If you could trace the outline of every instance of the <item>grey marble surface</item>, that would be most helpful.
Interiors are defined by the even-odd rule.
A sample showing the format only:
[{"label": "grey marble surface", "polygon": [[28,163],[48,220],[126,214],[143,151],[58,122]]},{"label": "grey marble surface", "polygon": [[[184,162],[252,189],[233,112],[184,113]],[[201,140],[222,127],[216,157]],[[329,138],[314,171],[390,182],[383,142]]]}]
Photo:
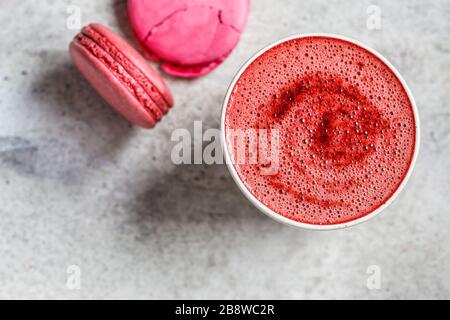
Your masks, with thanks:
[{"label": "grey marble surface", "polygon": [[[1,37],[0,70],[0,298],[268,298],[305,299],[338,298],[374,299],[387,298],[450,298],[450,1],[282,0],[253,0],[249,25],[238,48],[221,67],[206,77],[191,81],[166,78],[177,101],[176,109],[153,131],[135,129],[109,109],[75,70],[68,56],[67,46],[76,31],[66,28],[67,5],[74,4],[81,6],[83,23],[98,21],[110,26],[133,41],[124,15],[125,1],[2,0],[0,4]],[[422,148],[413,179],[395,204],[374,220],[347,230],[326,233],[308,232],[277,224],[259,213],[241,196],[224,166],[175,166],[170,162],[171,134],[176,127],[192,129],[194,120],[204,121],[206,127],[219,127],[221,103],[228,85],[238,69],[253,53],[273,41],[289,35],[310,32],[338,33],[360,40],[380,51],[397,67],[411,87],[417,101],[422,121]],[[379,5],[382,15],[382,30],[370,30],[366,27],[367,7],[371,4]],[[366,287],[367,267],[375,264],[381,269],[381,289],[372,291]],[[81,290],[69,290],[67,286],[67,268],[72,265],[81,267]]]}]

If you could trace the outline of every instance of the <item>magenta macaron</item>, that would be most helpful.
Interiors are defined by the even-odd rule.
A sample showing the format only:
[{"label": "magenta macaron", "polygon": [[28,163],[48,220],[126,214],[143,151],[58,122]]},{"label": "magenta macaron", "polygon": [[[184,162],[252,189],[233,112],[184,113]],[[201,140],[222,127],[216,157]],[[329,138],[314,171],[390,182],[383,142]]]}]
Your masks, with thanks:
[{"label": "magenta macaron", "polygon": [[163,70],[172,75],[189,78],[201,76],[210,72],[220,65],[231,53],[238,43],[247,23],[250,7],[250,0],[128,0],[128,13],[131,25],[140,45],[149,58],[161,64]]},{"label": "magenta macaron", "polygon": [[124,40],[109,29],[99,24],[92,24],[83,28],[70,44],[70,54],[75,64],[82,74],[106,101],[132,123],[143,128],[153,128],[171,108],[174,104],[172,96],[164,81],[154,69],[149,65],[145,59]]}]

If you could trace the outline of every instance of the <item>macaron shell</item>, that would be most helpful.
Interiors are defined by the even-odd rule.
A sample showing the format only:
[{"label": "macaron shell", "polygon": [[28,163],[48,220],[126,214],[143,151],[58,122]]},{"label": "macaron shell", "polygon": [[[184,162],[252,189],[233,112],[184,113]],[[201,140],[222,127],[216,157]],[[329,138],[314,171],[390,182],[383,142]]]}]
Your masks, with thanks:
[{"label": "macaron shell", "polygon": [[231,53],[238,43],[246,24],[250,8],[249,0],[162,0],[128,0],[128,6],[130,19],[132,26],[141,46],[150,58],[161,62],[164,70],[171,74],[179,76],[192,77],[203,75],[211,71],[221,64]]},{"label": "macaron shell", "polygon": [[174,105],[174,101],[170,91],[162,78],[148,63],[139,52],[138,52],[119,36],[109,29],[99,24],[91,24],[90,27],[110,41],[119,52],[123,56],[131,63],[124,64],[124,66],[130,74],[138,80],[159,107],[165,110],[165,114]]},{"label": "macaron shell", "polygon": [[194,66],[179,65],[162,62],[161,67],[162,70],[171,75],[183,78],[194,78],[199,77],[205,75],[209,73],[215,69],[220,66],[221,63],[225,60],[227,56],[225,56],[215,61],[207,63],[202,65],[192,65]]},{"label": "macaron shell", "polygon": [[221,20],[222,24],[230,26],[235,29],[241,33],[243,32],[247,23],[251,5],[250,0],[244,0],[239,2],[239,4],[235,1],[217,1],[217,4],[215,4],[221,12]]},{"label": "macaron shell", "polygon": [[74,40],[70,45],[69,51],[74,63],[87,80],[106,101],[129,121],[134,124],[144,128],[153,128],[156,124],[156,120],[131,93],[112,73],[104,63],[99,60],[89,51],[83,46]]},{"label": "macaron shell", "polygon": [[[156,32],[145,42],[146,46],[152,48],[153,53],[162,57],[173,64],[184,65],[195,65],[202,64],[213,61],[230,53],[231,48],[235,46],[239,40],[241,34],[226,25],[220,24],[217,11],[207,7],[191,7],[190,10],[180,12],[175,15],[165,23],[160,26]],[[188,45],[180,45],[180,39],[189,39]],[[195,16],[192,14],[195,10]]]}]

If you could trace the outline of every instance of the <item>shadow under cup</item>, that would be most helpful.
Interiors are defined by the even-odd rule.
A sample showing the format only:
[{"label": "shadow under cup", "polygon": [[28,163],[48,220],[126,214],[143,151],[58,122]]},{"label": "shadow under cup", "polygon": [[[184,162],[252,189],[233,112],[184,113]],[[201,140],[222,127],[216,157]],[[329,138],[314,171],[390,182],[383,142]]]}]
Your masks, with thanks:
[{"label": "shadow under cup", "polygon": [[[376,216],[389,206],[397,197],[406,185],[413,171],[419,151],[420,141],[420,132],[419,117],[416,104],[410,90],[402,77],[389,61],[376,51],[354,40],[339,35],[319,34],[310,34],[291,37],[274,43],[263,49],[252,57],[240,70],[235,77],[230,86],[223,105],[221,123],[221,140],[224,151],[225,160],[230,173],[241,191],[251,203],[255,206],[262,212],[278,222],[297,227],[315,230],[333,230],[345,228],[364,222]],[[412,148],[411,158],[406,174],[404,174],[395,191],[389,194],[380,205],[370,212],[352,219],[342,222],[328,224],[326,223],[322,224],[310,223],[289,218],[273,210],[263,203],[246,185],[237,170],[236,165],[227,136],[227,113],[235,88],[246,70],[250,67],[263,55],[272,49],[283,45],[292,41],[301,40],[308,38],[325,38],[334,41],[342,41],[364,50],[381,61],[387,68],[398,80],[402,88],[406,94],[412,108],[413,120],[412,126],[415,130],[415,139]],[[280,68],[284,67],[282,62]]]}]

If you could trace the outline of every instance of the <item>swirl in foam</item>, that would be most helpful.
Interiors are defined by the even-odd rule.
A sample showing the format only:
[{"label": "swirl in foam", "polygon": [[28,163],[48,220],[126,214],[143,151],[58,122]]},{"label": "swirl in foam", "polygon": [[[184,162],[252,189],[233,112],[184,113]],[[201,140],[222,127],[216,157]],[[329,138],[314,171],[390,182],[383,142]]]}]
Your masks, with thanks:
[{"label": "swirl in foam", "polygon": [[[226,112],[226,131],[252,129],[277,130],[280,134],[280,160],[278,173],[271,175],[261,175],[261,164],[235,164],[238,175],[251,193],[266,206],[283,216],[299,222],[322,225],[345,223],[369,214],[386,202],[395,192],[405,177],[411,164],[415,148],[415,120],[411,102],[401,83],[389,67],[367,50],[347,41],[326,37],[306,37],[287,41],[272,48],[261,55],[243,72],[233,89]],[[236,154],[238,146],[229,147],[230,155]]]}]

